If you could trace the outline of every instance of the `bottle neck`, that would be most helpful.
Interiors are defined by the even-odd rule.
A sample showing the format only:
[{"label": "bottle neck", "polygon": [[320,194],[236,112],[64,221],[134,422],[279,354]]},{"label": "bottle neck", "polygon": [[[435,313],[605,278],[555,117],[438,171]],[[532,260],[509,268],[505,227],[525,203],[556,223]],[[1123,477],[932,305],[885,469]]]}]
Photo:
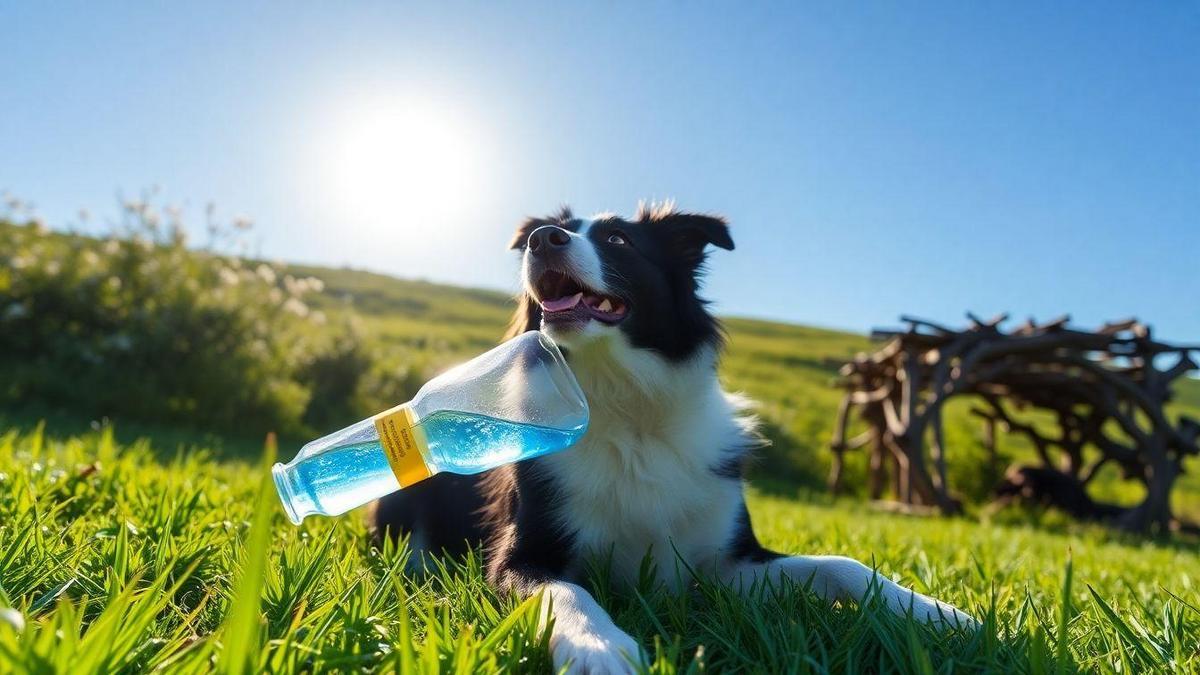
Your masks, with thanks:
[{"label": "bottle neck", "polygon": [[272,473],[276,488],[287,516],[293,524],[299,525],[305,517],[319,512],[315,503],[307,491],[301,486],[294,466],[277,463],[272,467]]}]

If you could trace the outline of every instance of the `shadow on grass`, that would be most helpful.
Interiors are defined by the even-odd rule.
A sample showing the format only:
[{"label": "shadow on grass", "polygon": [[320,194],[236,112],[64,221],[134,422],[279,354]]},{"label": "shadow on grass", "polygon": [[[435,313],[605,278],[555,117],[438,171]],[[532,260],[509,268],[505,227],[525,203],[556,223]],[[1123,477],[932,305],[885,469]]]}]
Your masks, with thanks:
[{"label": "shadow on grass", "polygon": [[761,492],[774,496],[793,498],[802,493],[825,491],[825,463],[821,462],[817,454],[825,448],[802,442],[779,425],[767,419],[760,419],[760,431],[771,444],[767,447],[756,450],[747,472],[747,478]]}]

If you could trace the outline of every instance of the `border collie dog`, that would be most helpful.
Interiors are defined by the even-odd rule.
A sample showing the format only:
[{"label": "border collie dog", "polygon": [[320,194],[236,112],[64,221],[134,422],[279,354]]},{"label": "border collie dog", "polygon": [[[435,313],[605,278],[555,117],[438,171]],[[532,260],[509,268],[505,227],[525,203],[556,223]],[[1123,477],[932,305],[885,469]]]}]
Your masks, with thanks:
[{"label": "border collie dog", "polygon": [[490,583],[523,595],[543,594],[543,619],[553,613],[551,644],[553,665],[580,673],[630,672],[643,656],[638,643],[618,627],[581,584],[588,558],[599,557],[617,583],[635,581],[647,553],[664,563],[679,555],[687,565],[658,564],[661,580],[682,591],[690,579],[678,579],[680,569],[699,570],[747,591],[755,579],[791,578],[830,600],[861,600],[874,588],[891,610],[944,626],[977,625],[966,613],[894,583],[856,560],[830,556],[793,556],[765,549],[755,536],[743,497],[742,468],[749,452],[761,443],[745,400],[722,390],[715,370],[723,342],[722,329],[697,293],[707,247],[735,248],[725,221],[717,217],[679,212],[669,205],[641,209],[631,221],[607,214],[578,219],[567,208],[550,217],[530,219],[520,226],[510,247],[522,251],[522,292],[510,335],[540,328],[561,347],[590,404],[590,429],[575,446],[566,451],[506,466],[478,476],[440,475],[377,502],[373,517],[375,533],[409,534],[414,555],[456,553],[481,542]]}]

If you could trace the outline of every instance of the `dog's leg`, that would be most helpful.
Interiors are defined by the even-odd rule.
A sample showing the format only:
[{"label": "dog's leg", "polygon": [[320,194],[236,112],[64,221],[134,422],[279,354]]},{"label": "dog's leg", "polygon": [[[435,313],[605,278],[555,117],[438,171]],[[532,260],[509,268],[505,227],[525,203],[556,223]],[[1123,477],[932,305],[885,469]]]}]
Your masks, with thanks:
[{"label": "dog's leg", "polygon": [[[557,673],[566,667],[569,674],[633,673],[637,670],[632,664],[641,661],[640,647],[634,639],[617,627],[588,591],[566,580],[574,559],[574,536],[557,525],[554,515],[557,495],[533,463],[517,463],[505,474],[496,474],[495,479],[522,477],[519,500],[506,503],[517,507],[512,527],[500,529],[488,548],[488,580],[497,588],[525,597],[541,594],[541,626],[551,625],[549,640],[553,665]],[[497,499],[498,506],[504,507],[506,502]]]},{"label": "dog's leg", "polygon": [[540,586],[539,590],[542,594],[542,622],[544,626],[553,616],[553,624],[550,641],[553,664],[556,672],[567,666],[570,674],[620,674],[637,672],[636,664],[643,662],[640,646],[633,638],[616,626],[608,615],[585,589],[575,584],[563,581],[553,581]]},{"label": "dog's leg", "polygon": [[535,568],[516,566],[493,570],[495,583],[525,597],[541,594],[539,625],[543,628],[550,626],[549,646],[555,672],[562,672],[564,666],[571,675],[590,675],[627,674],[638,672],[635,664],[644,662],[639,643],[617,626],[587,590],[576,584],[554,578]]},{"label": "dog's leg", "polygon": [[895,583],[857,560],[840,556],[786,556],[763,550],[757,555],[734,562],[729,569],[728,578],[735,586],[746,592],[757,578],[775,581],[784,576],[802,585],[811,584],[812,591],[831,602],[838,600],[863,601],[873,589],[894,613],[904,615],[911,610],[915,619],[922,622],[932,622],[940,628],[962,627],[975,628],[979,623],[971,616],[952,606]]},{"label": "dog's leg", "polygon": [[721,568],[724,579],[742,592],[748,592],[756,581],[776,582],[783,577],[802,585],[809,585],[814,593],[829,601],[850,600],[861,603],[874,590],[892,612],[903,615],[911,611],[916,620],[933,623],[944,629],[953,627],[976,628],[979,624],[973,617],[947,604],[897,584],[859,561],[841,556],[789,556],[771,551],[762,546],[754,533],[748,509],[743,505],[731,537],[728,562]]}]

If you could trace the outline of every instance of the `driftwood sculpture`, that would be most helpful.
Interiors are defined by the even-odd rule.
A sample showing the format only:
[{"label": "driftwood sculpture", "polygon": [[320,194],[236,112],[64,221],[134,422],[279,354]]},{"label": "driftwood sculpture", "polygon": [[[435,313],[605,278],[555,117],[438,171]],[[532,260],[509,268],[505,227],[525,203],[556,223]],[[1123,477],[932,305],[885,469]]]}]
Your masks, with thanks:
[{"label": "driftwood sculpture", "polygon": [[[959,331],[926,320],[904,317],[908,330],[873,332],[873,337],[887,342],[873,354],[861,354],[841,368],[841,384],[847,391],[839,409],[831,445],[834,455],[830,484],[835,493],[840,486],[846,452],[864,448],[869,456],[868,493],[878,500],[889,483],[896,500],[913,507],[932,507],[948,515],[962,509],[947,482],[947,450],[943,438],[943,407],[952,396],[972,395],[974,415],[982,420],[984,444],[995,458],[997,429],[1027,437],[1038,455],[1038,464],[1013,467],[998,490],[1001,499],[1026,498],[1052,504],[1082,519],[1102,520],[1124,529],[1141,532],[1160,531],[1181,527],[1171,512],[1170,493],[1186,457],[1200,453],[1200,422],[1185,416],[1173,421],[1163,407],[1171,399],[1171,382],[1198,367],[1191,354],[1200,346],[1175,346],[1151,339],[1151,328],[1132,319],[1110,323],[1093,332],[1070,328],[1066,317],[1038,325],[1031,320],[1008,333],[1000,329],[1006,314],[986,321],[969,314],[971,325]],[[1125,479],[1141,481],[1147,490],[1144,500],[1133,508],[1094,501],[1087,489],[1102,467],[1116,465]],[[866,424],[866,431],[852,438],[846,438],[852,411]],[[1041,410],[1040,421],[1016,413]]]}]

